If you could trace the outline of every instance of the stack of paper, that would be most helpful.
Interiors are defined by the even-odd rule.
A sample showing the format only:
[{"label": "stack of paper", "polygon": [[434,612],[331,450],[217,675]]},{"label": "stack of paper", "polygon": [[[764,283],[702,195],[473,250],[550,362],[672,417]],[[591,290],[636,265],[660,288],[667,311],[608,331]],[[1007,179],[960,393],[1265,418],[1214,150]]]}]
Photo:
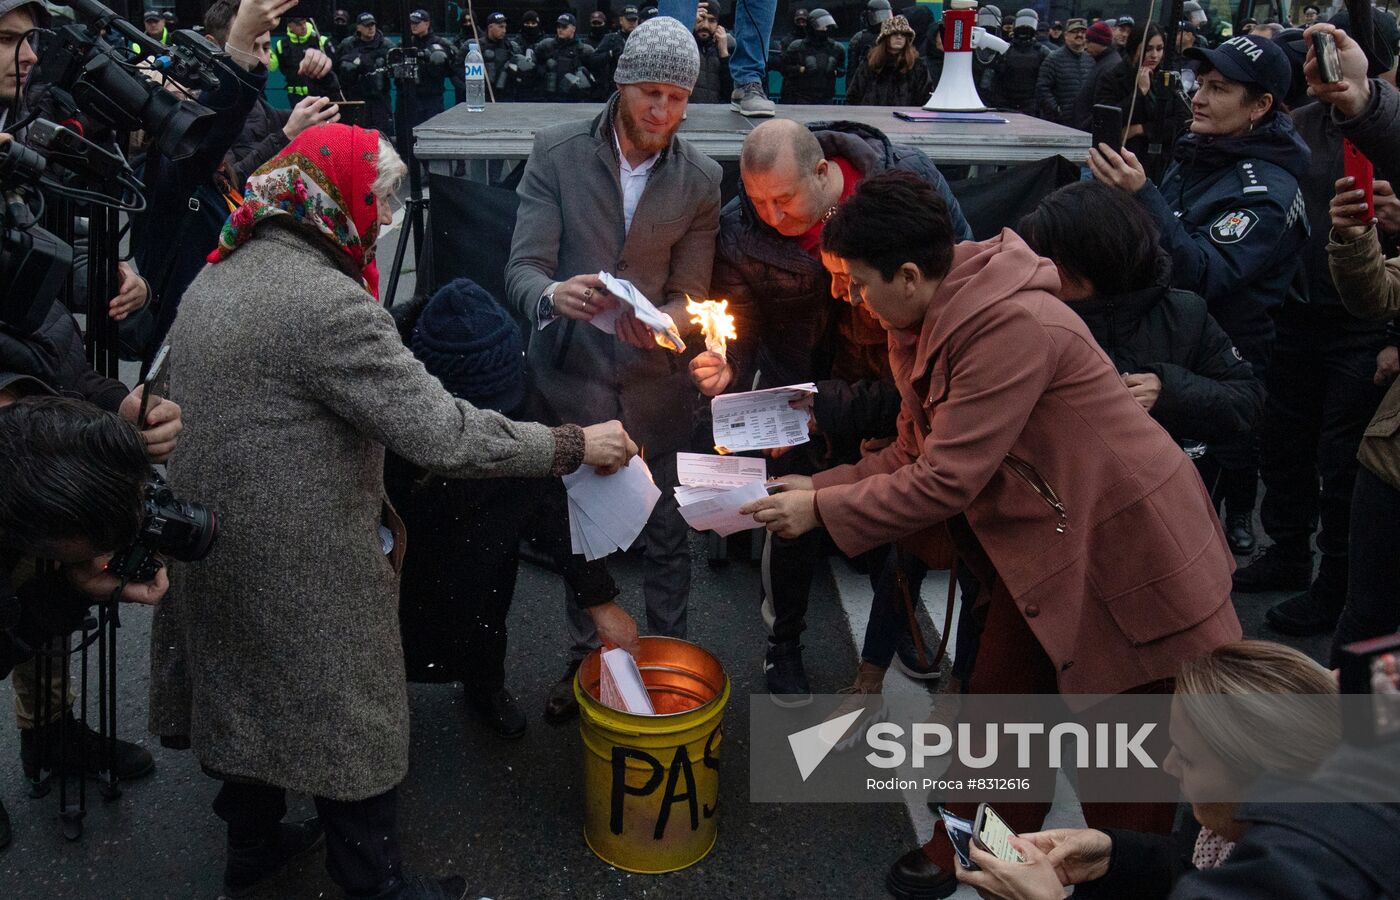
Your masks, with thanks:
[{"label": "stack of paper", "polygon": [[609,294],[619,302],[617,306],[591,318],[591,324],[609,334],[615,333],[617,319],[629,308],[641,322],[651,328],[655,334],[659,345],[682,354],[685,349],[683,339],[670,316],[662,312],[630,282],[618,279],[605,272],[600,272],[598,277],[602,280]]},{"label": "stack of paper", "polygon": [[644,460],[638,455],[630,461],[628,466],[609,476],[600,476],[594,467],[585,465],[562,479],[567,490],[572,552],[583,556],[590,561],[602,558],[618,550],[630,547],[642,530],[661,495]]},{"label": "stack of paper", "polygon": [[622,648],[614,648],[601,653],[601,670],[600,699],[606,705],[614,709],[641,715],[654,715],[655,711],[639,669],[632,655]]},{"label": "stack of paper", "polygon": [[713,424],[712,433],[716,449],[723,453],[796,446],[809,441],[808,425],[811,414],[808,409],[794,409],[790,402],[818,393],[814,383],[806,383],[776,388],[717,396],[710,400]]},{"label": "stack of paper", "polygon": [[675,490],[680,514],[691,527],[697,530],[712,530],[722,536],[760,526],[751,516],[742,515],[737,511],[748,503],[766,496],[766,462],[761,458],[738,457],[685,453],[677,453],[677,472],[680,485]]}]

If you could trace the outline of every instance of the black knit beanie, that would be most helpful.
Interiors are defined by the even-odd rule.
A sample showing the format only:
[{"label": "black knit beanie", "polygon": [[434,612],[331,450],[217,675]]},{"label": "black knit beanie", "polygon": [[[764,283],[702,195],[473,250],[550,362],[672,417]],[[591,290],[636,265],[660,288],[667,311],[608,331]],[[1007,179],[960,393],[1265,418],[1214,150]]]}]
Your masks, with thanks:
[{"label": "black knit beanie", "polygon": [[460,278],[442,287],[425,306],[413,332],[410,346],[414,354],[448,391],[480,408],[491,409],[509,415],[522,407],[525,394],[524,348],[519,330],[509,314],[494,297],[469,279]]}]

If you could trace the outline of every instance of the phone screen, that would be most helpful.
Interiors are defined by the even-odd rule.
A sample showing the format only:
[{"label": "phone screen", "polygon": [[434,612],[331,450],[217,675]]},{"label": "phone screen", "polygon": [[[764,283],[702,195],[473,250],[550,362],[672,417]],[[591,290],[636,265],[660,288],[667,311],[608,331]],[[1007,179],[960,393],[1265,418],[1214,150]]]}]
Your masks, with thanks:
[{"label": "phone screen", "polygon": [[984,804],[981,811],[978,839],[983,847],[999,859],[1012,862],[1025,862],[1020,854],[1010,845],[1009,838],[1015,834],[995,812],[991,807]]}]

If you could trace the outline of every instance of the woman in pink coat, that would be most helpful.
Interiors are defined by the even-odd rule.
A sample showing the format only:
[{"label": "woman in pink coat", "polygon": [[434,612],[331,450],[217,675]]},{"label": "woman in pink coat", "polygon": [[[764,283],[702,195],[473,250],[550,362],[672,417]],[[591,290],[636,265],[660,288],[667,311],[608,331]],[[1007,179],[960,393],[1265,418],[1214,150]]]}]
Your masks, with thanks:
[{"label": "woman in pink coat", "polygon": [[[1141,407],[1078,316],[1054,295],[1061,285],[1054,264],[1038,257],[1010,230],[988,241],[955,244],[942,199],[917,180],[893,172],[866,180],[825,226],[823,248],[848,262],[854,299],[867,305],[888,331],[891,363],[903,400],[897,442],[880,452],[808,479],[788,477],[786,489],[746,509],[784,538],[823,526],[843,552],[852,555],[945,522],[962,559],[986,586],[975,616],[983,633],[969,690],[984,694],[1063,694],[1072,711],[1087,705],[1071,695],[1169,691],[1179,664],[1242,636],[1230,596],[1233,561],[1197,471],[1175,442]],[[955,888],[950,843],[937,834],[931,842],[897,861],[886,884],[897,897],[945,896]],[[1166,832],[1173,822],[1171,805],[1084,804],[1089,823]],[[997,803],[997,810],[1015,831],[1038,830],[1048,803]]]}]

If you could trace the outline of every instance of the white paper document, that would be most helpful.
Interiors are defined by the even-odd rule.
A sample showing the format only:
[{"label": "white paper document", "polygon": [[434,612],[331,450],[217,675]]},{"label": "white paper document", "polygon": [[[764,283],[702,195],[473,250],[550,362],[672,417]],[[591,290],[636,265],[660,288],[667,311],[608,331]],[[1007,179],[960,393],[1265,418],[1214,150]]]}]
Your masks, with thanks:
[{"label": "white paper document", "polygon": [[591,318],[591,324],[608,334],[614,334],[617,320],[626,307],[630,307],[638,319],[653,330],[657,337],[659,345],[679,353],[684,353],[684,343],[674,322],[668,315],[662,312],[630,282],[618,279],[605,272],[600,272],[598,276],[604,283],[609,294],[617,300],[619,305]]},{"label": "white paper document", "polygon": [[655,714],[646,686],[635,660],[627,651],[621,648],[614,648],[601,653],[601,668],[600,700],[609,707],[634,714],[649,715]]},{"label": "white paper document", "polygon": [[796,446],[809,441],[808,423],[810,418],[809,410],[792,408],[791,401],[817,393],[815,383],[805,383],[770,389],[716,396],[711,401],[713,441],[717,449],[729,452]]},{"label": "white paper document", "polygon": [[677,479],[680,485],[694,487],[727,488],[755,482],[762,483],[766,481],[766,461],[762,458],[727,456],[678,452],[677,457]]},{"label": "white paper document", "polygon": [[753,482],[718,492],[714,496],[679,507],[679,512],[689,525],[696,530],[711,530],[724,537],[739,531],[761,527],[751,515],[740,515],[739,509],[748,503],[767,496],[767,490],[763,482]]},{"label": "white paper document", "polygon": [[712,530],[722,536],[760,526],[752,517],[740,515],[737,511],[747,503],[766,496],[766,461],[761,458],[725,456],[681,452],[677,454],[677,472],[680,485],[675,490],[679,511],[687,523],[696,530]]},{"label": "white paper document", "polygon": [[594,467],[585,465],[562,479],[567,491],[572,552],[592,561],[629,547],[641,532],[661,495],[644,460],[639,455],[630,461],[628,466],[609,476],[600,476]]}]

